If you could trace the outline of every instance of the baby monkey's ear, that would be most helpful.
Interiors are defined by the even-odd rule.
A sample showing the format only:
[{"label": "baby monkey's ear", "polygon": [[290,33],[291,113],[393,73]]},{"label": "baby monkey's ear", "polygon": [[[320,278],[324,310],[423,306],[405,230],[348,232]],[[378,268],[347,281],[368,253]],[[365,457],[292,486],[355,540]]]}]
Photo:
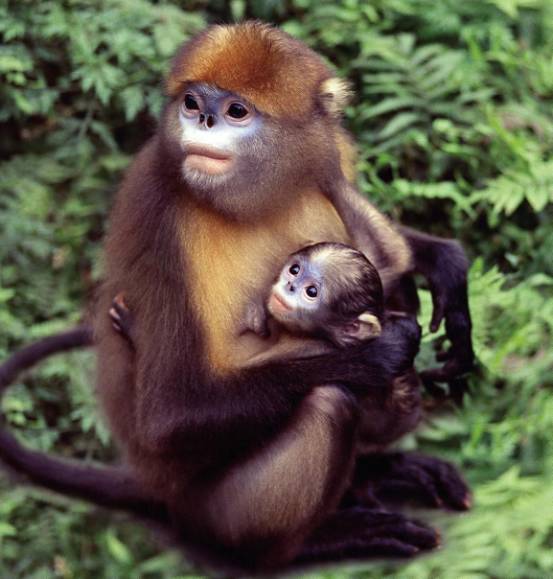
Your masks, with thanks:
[{"label": "baby monkey's ear", "polygon": [[345,347],[379,336],[382,330],[379,319],[373,314],[369,312],[363,312],[356,319],[346,322],[337,326],[332,329],[332,341],[339,347]]},{"label": "baby monkey's ear", "polygon": [[359,331],[362,336],[364,336],[360,339],[365,339],[377,337],[381,334],[382,330],[381,324],[378,318],[373,314],[369,312],[364,312],[359,315],[358,320],[360,323],[360,327]]}]

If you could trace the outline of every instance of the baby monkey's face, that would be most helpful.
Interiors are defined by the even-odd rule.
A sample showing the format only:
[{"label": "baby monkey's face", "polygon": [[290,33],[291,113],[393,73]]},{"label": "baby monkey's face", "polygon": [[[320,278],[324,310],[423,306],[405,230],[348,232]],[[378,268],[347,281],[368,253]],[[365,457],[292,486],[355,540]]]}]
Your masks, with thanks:
[{"label": "baby monkey's face", "polygon": [[285,265],[281,271],[279,276],[272,288],[268,303],[268,310],[275,319],[285,325],[293,325],[308,332],[324,319],[326,312],[325,296],[327,289],[324,284],[325,272],[324,264],[320,260],[307,258],[301,255],[294,255]]},{"label": "baby monkey's face", "polygon": [[383,310],[383,298],[381,282],[377,271],[365,256],[353,248],[337,243],[327,242],[308,246],[290,256],[272,287],[267,306],[268,311],[277,321],[293,332],[298,331],[322,335],[339,346],[344,347],[379,335],[381,330],[380,316]]}]

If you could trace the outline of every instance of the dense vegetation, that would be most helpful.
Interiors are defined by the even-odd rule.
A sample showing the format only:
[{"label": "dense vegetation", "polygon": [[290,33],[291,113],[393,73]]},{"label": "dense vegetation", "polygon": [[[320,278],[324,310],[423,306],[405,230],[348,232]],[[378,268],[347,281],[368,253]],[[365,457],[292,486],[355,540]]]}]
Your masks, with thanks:
[{"label": "dense vegetation", "polygon": [[[177,45],[207,23],[254,17],[277,22],[321,52],[355,85],[357,96],[345,119],[360,144],[359,185],[370,198],[396,219],[421,229],[462,239],[472,259],[470,292],[479,369],[470,379],[470,393],[461,409],[446,404],[435,408],[417,434],[403,442],[452,459],[463,469],[475,490],[475,508],[467,516],[421,513],[444,529],[445,545],[440,551],[405,564],[373,563],[325,571],[317,576],[426,578],[543,577],[553,574],[553,0],[292,0],[209,2],[202,0],[1,0],[0,5],[0,98],[0,359],[23,343],[71,325],[84,314],[101,274],[99,249],[113,192],[127,162],[152,131],[163,100],[161,78]],[[135,524],[53,495],[18,487],[2,477],[0,485],[0,576],[34,578],[188,577],[186,567],[175,554],[162,550]],[[92,391],[93,353],[80,353],[50,360],[11,389],[3,402],[3,412],[25,440],[37,448],[79,458],[111,460],[114,454],[106,430],[99,421]],[[430,362],[432,336],[426,336],[420,366]],[[422,290],[424,320],[428,320],[429,296]]]}]

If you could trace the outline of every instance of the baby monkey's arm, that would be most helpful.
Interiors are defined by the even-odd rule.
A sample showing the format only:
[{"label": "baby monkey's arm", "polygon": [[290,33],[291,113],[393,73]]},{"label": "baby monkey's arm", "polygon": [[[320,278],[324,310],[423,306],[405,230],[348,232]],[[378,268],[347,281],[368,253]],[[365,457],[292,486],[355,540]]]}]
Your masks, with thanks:
[{"label": "baby monkey's arm", "polygon": [[251,300],[246,307],[244,322],[244,332],[249,330],[262,337],[269,337],[268,318],[265,306],[261,301]]}]

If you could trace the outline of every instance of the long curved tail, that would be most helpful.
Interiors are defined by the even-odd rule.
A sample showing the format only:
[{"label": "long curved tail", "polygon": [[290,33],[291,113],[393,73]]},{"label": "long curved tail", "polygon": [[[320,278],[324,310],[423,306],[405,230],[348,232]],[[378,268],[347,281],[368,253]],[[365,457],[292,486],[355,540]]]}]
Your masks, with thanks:
[{"label": "long curved tail", "polygon": [[[31,450],[20,443],[7,429],[4,420],[0,417],[0,461],[16,473],[23,476],[30,483],[104,507],[124,510],[140,517],[160,522],[166,521],[167,517],[164,506],[150,498],[133,478],[131,474],[123,468],[94,466],[60,459],[38,451]],[[90,326],[80,325],[69,331],[50,336],[24,347],[15,353],[0,366],[0,399],[6,389],[20,373],[53,354],[93,345],[92,332]]]}]

